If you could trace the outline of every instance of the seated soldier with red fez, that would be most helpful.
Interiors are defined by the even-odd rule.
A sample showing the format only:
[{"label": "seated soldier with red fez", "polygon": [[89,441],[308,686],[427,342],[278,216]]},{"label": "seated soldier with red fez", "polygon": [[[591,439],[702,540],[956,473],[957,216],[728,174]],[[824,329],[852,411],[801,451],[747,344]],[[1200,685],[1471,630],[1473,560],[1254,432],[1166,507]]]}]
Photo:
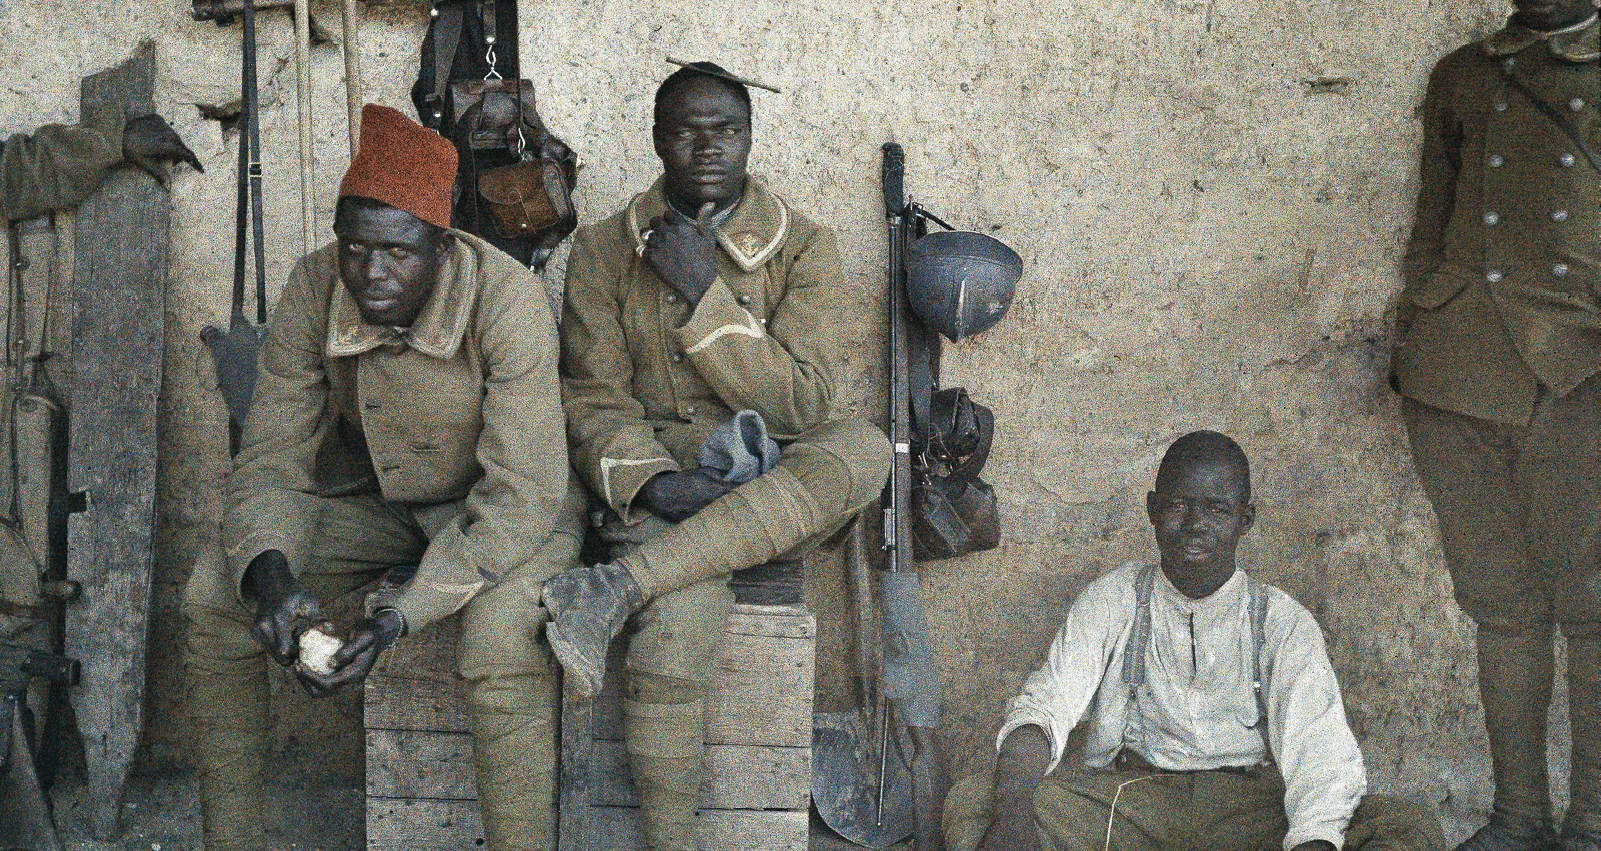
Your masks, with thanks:
[{"label": "seated soldier with red fez", "polygon": [[[582,489],[570,488],[557,370],[558,336],[544,289],[527,268],[475,237],[448,228],[458,155],[451,143],[389,108],[369,105],[363,110],[360,152],[342,181],[332,243],[298,261],[274,309],[260,354],[260,374],[229,489],[224,536],[226,562],[198,566],[186,589],[188,703],[194,715],[206,848],[257,851],[265,847],[262,782],[268,720],[268,659],[289,667],[314,696],[360,684],[383,648],[465,607],[460,669],[467,681],[486,835],[496,850],[551,848],[558,687],[549,653],[537,647],[540,582],[576,563],[583,517]],[[320,601],[354,592],[402,565],[416,570],[390,573],[323,675],[297,663],[301,635],[321,619]]]},{"label": "seated soldier with red fez", "polygon": [[[1412,804],[1366,794],[1363,757],[1345,718],[1340,692],[1317,621],[1292,598],[1236,569],[1236,547],[1255,520],[1247,457],[1232,438],[1202,430],[1182,437],[1167,450],[1146,503],[1161,558],[1157,564],[1130,563],[1094,582],[1075,600],[1040,669],[1027,679],[998,735],[1000,755],[994,777],[970,777],[951,790],[943,816],[951,851],[1188,851],[1334,851],[1344,847],[1374,851],[1436,851],[1445,844],[1437,820]],[[1082,764],[1062,763],[1070,731],[1086,727]]]}]

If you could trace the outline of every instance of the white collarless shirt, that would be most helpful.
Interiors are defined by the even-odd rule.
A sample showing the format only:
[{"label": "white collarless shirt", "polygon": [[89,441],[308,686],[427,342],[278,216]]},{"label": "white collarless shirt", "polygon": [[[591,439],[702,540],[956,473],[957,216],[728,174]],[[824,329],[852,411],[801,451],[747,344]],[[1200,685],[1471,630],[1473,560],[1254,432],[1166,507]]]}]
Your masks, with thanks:
[{"label": "white collarless shirt", "polygon": [[[1136,581],[1143,565],[1135,561],[1095,581],[1078,597],[1049,649],[1046,663],[1027,679],[997,737],[997,747],[1013,729],[1033,723],[1043,729],[1051,743],[1054,769],[1061,759],[1068,735],[1080,722],[1088,722],[1084,762],[1091,768],[1107,768],[1123,748],[1133,750],[1158,769],[1193,771],[1258,765],[1268,758],[1258,726],[1259,711],[1253,691],[1253,652],[1247,576],[1238,570],[1218,591],[1199,601],[1184,596],[1157,570],[1151,605],[1151,637],[1146,652],[1146,680],[1135,700],[1123,677],[1123,663],[1136,615]],[[1267,606],[1262,666],[1268,710],[1268,735],[1286,784],[1285,808],[1290,826],[1284,848],[1321,838],[1343,848],[1344,831],[1367,786],[1361,753],[1344,715],[1339,687],[1325,649],[1322,632],[1311,613],[1280,590],[1266,585]]]}]

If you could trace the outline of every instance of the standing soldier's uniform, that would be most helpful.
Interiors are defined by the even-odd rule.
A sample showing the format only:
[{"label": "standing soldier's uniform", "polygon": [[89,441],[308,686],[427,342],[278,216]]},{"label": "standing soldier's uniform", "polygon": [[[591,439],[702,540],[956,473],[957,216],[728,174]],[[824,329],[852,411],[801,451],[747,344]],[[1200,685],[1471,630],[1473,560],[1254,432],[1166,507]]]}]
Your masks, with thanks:
[{"label": "standing soldier's uniform", "polygon": [[[667,209],[660,181],[611,218],[577,231],[569,261],[562,327],[564,393],[574,465],[614,517],[603,528],[650,601],[634,618],[626,665],[625,733],[627,753],[645,812],[647,843],[652,850],[691,848],[703,768],[703,709],[712,663],[732,599],[728,574],[804,549],[835,531],[879,494],[888,469],[888,445],[881,431],[863,420],[835,419],[835,378],[846,340],[861,339],[862,316],[847,299],[833,234],[793,209],[753,177],[740,201],[716,227],[718,277],[693,310],[643,259],[642,228]],[[709,435],[741,409],[758,411],[784,450],[780,464],[673,527],[634,504],[636,496],[653,474],[696,467],[698,450]]]},{"label": "standing soldier's uniform", "polygon": [[[1596,18],[1563,30],[1543,34],[1512,23],[1496,35],[1449,54],[1433,71],[1422,109],[1424,136],[1417,218],[1406,257],[1400,344],[1393,367],[1417,467],[1438,516],[1458,602],[1478,624],[1480,683],[1494,766],[1496,820],[1544,831],[1551,817],[1546,755],[1546,721],[1552,686],[1552,630],[1559,625],[1568,639],[1570,702],[1573,729],[1572,800],[1565,826],[1569,834],[1601,832],[1601,544],[1601,369],[1601,178],[1584,150],[1601,144],[1597,110],[1601,102]],[[1539,109],[1531,93],[1586,140],[1583,146]]]},{"label": "standing soldier's uniform", "polygon": [[[543,287],[527,268],[472,235],[450,230],[454,241],[439,266],[437,281],[417,320],[406,330],[365,324],[339,275],[337,242],[300,260],[273,311],[261,352],[260,374],[230,486],[225,531],[226,565],[200,564],[186,588],[188,704],[194,714],[207,849],[263,849],[262,769],[269,721],[267,655],[251,634],[254,616],[240,597],[242,576],[258,554],[277,549],[313,595],[326,599],[353,592],[397,566],[416,565],[415,576],[381,601],[401,614],[410,634],[465,606],[460,672],[466,678],[486,837],[494,850],[551,848],[558,690],[554,659],[536,643],[544,616],[538,604],[541,580],[576,563],[583,513],[582,491],[570,488],[557,374],[558,346],[554,320]],[[366,107],[361,151],[340,193],[383,201],[442,227],[447,223],[456,156],[450,143],[384,107]],[[440,208],[430,218],[402,199],[436,189]]]}]

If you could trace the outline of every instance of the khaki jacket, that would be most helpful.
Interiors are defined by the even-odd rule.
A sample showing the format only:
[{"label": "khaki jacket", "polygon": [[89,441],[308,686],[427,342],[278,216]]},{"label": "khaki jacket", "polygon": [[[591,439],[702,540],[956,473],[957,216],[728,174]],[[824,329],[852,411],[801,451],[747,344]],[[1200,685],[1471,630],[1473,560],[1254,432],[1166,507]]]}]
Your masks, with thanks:
[{"label": "khaki jacket", "polygon": [[476,237],[451,230],[456,243],[441,266],[437,287],[414,326],[404,333],[365,324],[337,275],[335,244],[307,256],[296,265],[272,315],[260,355],[260,375],[230,485],[225,537],[235,587],[252,558],[271,548],[284,552],[297,573],[313,555],[318,518],[303,496],[349,493],[369,474],[385,501],[419,508],[461,501],[455,518],[433,536],[416,577],[395,602],[414,631],[455,610],[477,591],[531,560],[556,523],[568,486],[568,468],[557,375],[558,349],[553,318],[542,286],[526,268]]},{"label": "khaki jacket", "polygon": [[1601,241],[1601,181],[1571,139],[1506,80],[1508,70],[1577,126],[1593,148],[1601,149],[1601,81],[1598,77],[1598,26],[1592,22],[1548,37],[1515,25],[1446,56],[1433,71],[1422,107],[1423,145],[1417,216],[1403,267],[1402,339],[1395,360],[1395,376],[1402,394],[1437,408],[1503,423],[1528,424],[1540,384],[1563,396],[1601,369]]},{"label": "khaki jacket", "polygon": [[0,150],[0,219],[17,221],[76,206],[100,185],[109,169],[122,161],[123,114],[112,108],[86,117],[80,126],[46,125],[32,134],[16,134],[6,139]]},{"label": "khaki jacket", "polygon": [[845,330],[863,319],[848,308],[835,238],[830,230],[797,213],[756,179],[749,179],[745,196],[718,228],[718,278],[693,310],[642,260],[639,232],[666,209],[659,181],[615,216],[577,231],[568,263],[562,325],[562,387],[573,461],[583,481],[628,523],[644,518],[629,508],[638,490],[653,474],[695,466],[696,452],[708,434],[742,408],[760,412],[775,440],[791,439],[831,418],[835,376],[844,341],[861,337]]}]

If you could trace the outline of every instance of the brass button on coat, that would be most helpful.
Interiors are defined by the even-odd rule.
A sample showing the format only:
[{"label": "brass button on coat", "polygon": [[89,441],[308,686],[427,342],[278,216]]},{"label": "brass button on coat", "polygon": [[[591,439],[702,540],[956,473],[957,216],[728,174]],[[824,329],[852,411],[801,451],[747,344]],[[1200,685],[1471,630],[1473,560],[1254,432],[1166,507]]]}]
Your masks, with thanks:
[{"label": "brass button on coat", "polygon": [[1564,277],[1569,273],[1570,269],[1568,265],[1564,263],[1557,263],[1552,268],[1552,274],[1557,277]]},{"label": "brass button on coat", "polygon": [[1498,154],[1488,156],[1487,163],[1490,168],[1501,168],[1505,163],[1504,157]]},{"label": "brass button on coat", "polygon": [[1574,155],[1570,153],[1562,153],[1559,158],[1559,162],[1562,167],[1571,168],[1576,164],[1576,159]]},{"label": "brass button on coat", "polygon": [[1483,219],[1484,223],[1489,226],[1493,226],[1499,223],[1500,219],[1498,213],[1491,211],[1484,214]]},{"label": "brass button on coat", "polygon": [[1556,222],[1563,222],[1567,220],[1569,216],[1568,212],[1565,210],[1556,210],[1551,213],[1551,219]]},{"label": "brass button on coat", "polygon": [[1582,98],[1574,97],[1568,102],[1569,109],[1574,112],[1581,112],[1585,106],[1585,102]]}]

